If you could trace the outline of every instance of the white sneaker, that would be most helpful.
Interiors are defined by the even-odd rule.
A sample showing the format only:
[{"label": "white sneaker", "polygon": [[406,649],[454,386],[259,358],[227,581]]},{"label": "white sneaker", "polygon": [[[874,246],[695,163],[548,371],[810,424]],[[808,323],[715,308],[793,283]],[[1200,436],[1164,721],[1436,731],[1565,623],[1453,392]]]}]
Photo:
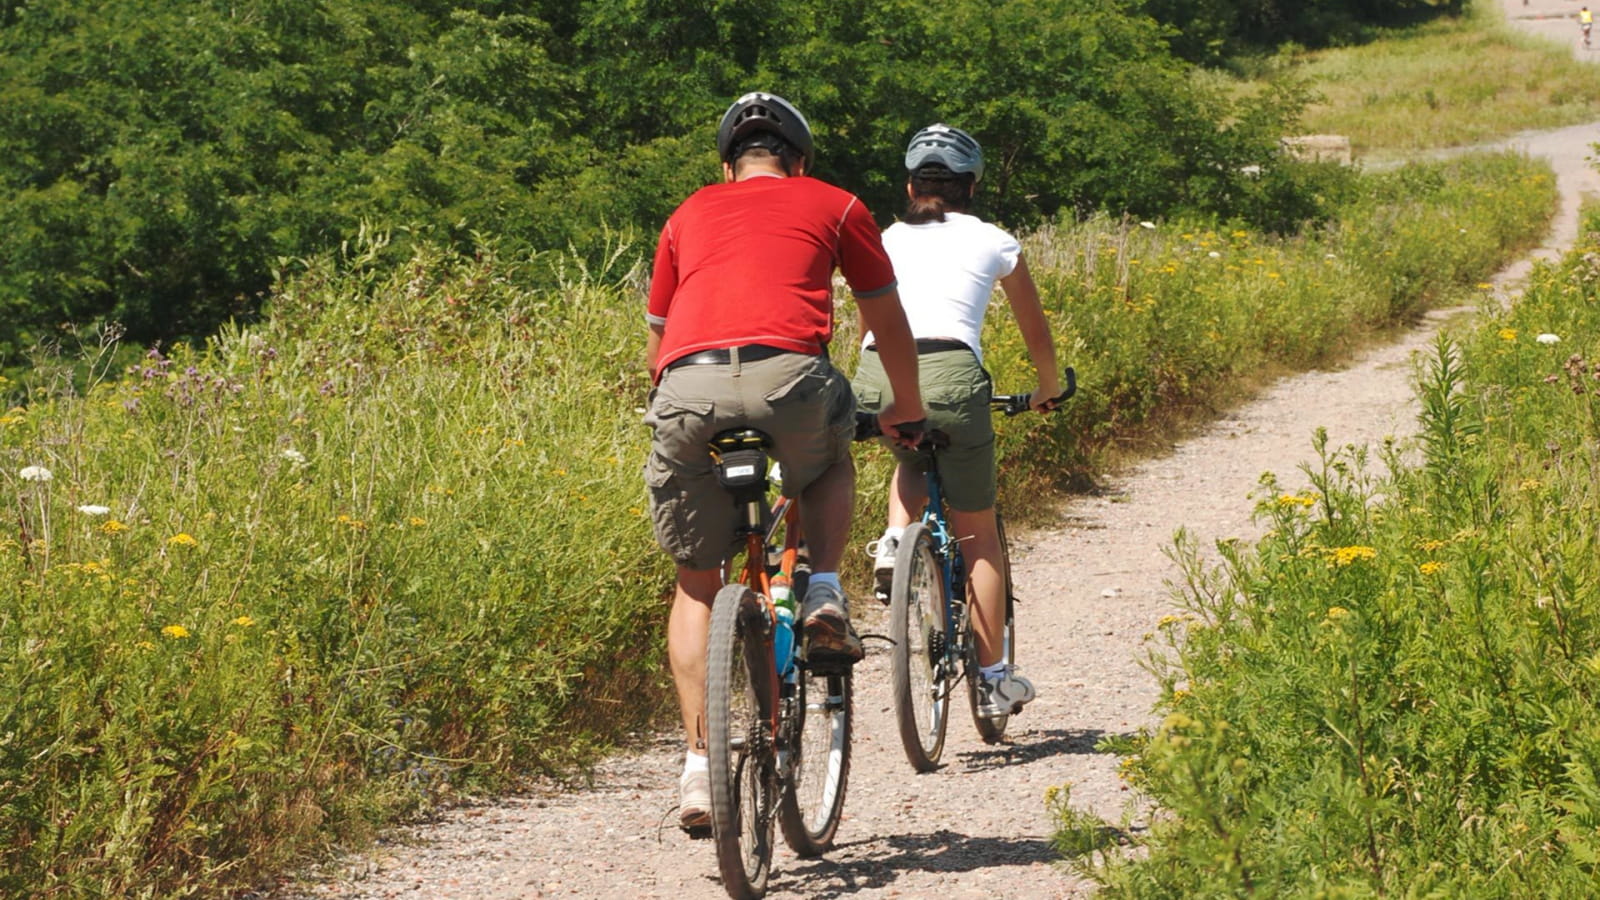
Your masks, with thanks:
[{"label": "white sneaker", "polygon": [[992,679],[985,679],[979,688],[978,716],[991,719],[1019,713],[1023,705],[1035,699],[1036,693],[1030,681],[1016,673],[1015,668],[1009,665],[999,677]]},{"label": "white sneaker", "polygon": [[867,544],[867,551],[874,559],[875,594],[881,600],[887,600],[890,594],[899,541],[899,537],[886,531],[883,536]]},{"label": "white sneaker", "polygon": [[700,829],[709,829],[711,825],[711,802],[708,771],[686,772],[680,776],[680,826],[683,830],[692,834]]}]

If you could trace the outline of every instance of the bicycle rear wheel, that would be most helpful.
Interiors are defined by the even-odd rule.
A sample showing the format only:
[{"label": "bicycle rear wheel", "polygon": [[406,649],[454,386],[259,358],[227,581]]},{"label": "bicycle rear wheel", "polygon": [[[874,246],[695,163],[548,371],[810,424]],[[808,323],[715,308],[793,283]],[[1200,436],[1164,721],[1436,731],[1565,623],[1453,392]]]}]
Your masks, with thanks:
[{"label": "bicycle rear wheel", "polygon": [[937,769],[944,742],[948,719],[951,670],[946,661],[945,603],[943,574],[933,551],[933,538],[922,523],[914,523],[907,527],[899,543],[891,589],[892,689],[901,740],[909,762],[919,773]]},{"label": "bicycle rear wheel", "polygon": [[770,871],[778,788],[775,753],[769,725],[776,680],[771,639],[766,626],[766,612],[757,596],[743,585],[725,585],[714,599],[707,660],[706,708],[713,836],[724,887],[730,896],[742,900],[763,896]]},{"label": "bicycle rear wheel", "polygon": [[783,793],[779,808],[779,822],[787,844],[802,858],[816,857],[831,848],[842,813],[849,770],[853,703],[850,674],[820,674],[804,670],[786,715],[792,717],[794,742],[789,751],[797,756],[792,762],[791,779]]},{"label": "bicycle rear wheel", "polygon": [[[968,688],[968,697],[973,719],[981,739],[988,744],[999,744],[1003,740],[1010,715],[989,719],[978,715],[980,670],[976,641],[969,632],[966,639],[967,655],[966,665]],[[1008,546],[1002,517],[997,510],[996,517],[1004,576],[1004,597],[1003,660],[1008,666],[1015,663],[1015,646],[1014,594]],[[972,618],[968,615],[970,633]]]}]

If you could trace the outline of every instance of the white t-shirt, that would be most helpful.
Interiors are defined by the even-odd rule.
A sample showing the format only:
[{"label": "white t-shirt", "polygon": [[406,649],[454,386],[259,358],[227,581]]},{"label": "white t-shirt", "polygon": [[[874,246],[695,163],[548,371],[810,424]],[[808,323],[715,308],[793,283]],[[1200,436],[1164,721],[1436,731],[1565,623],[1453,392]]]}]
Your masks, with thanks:
[{"label": "white t-shirt", "polygon": [[[1001,229],[968,214],[946,213],[946,221],[911,225],[898,221],[883,232],[883,243],[894,266],[900,297],[914,338],[948,337],[962,340],[982,359],[980,341],[984,316],[996,281],[1015,270],[1021,249],[1016,239]],[[864,336],[863,347],[874,341],[871,332]]]}]

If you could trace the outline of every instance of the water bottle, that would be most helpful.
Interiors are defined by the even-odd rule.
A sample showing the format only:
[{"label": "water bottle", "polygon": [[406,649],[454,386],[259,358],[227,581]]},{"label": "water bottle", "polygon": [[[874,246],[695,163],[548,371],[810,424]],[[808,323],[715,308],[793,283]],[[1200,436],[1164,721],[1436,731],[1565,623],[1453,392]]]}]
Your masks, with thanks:
[{"label": "water bottle", "polygon": [[781,572],[773,577],[771,584],[772,599],[776,608],[777,623],[774,638],[774,650],[777,673],[781,676],[786,676],[793,664],[794,634],[796,614],[791,580],[788,574]]}]

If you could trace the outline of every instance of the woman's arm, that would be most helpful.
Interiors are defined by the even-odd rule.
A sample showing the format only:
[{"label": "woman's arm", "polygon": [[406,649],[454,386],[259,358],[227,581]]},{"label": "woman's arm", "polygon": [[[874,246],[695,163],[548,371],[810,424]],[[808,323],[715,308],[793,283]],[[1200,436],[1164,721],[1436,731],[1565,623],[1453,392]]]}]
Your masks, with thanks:
[{"label": "woman's arm", "polygon": [[1054,343],[1038,292],[1024,259],[1019,255],[1016,266],[1010,274],[999,280],[1020,329],[1031,359],[1038,373],[1038,386],[1032,397],[1032,406],[1037,412],[1050,408],[1048,402],[1062,394]]}]

